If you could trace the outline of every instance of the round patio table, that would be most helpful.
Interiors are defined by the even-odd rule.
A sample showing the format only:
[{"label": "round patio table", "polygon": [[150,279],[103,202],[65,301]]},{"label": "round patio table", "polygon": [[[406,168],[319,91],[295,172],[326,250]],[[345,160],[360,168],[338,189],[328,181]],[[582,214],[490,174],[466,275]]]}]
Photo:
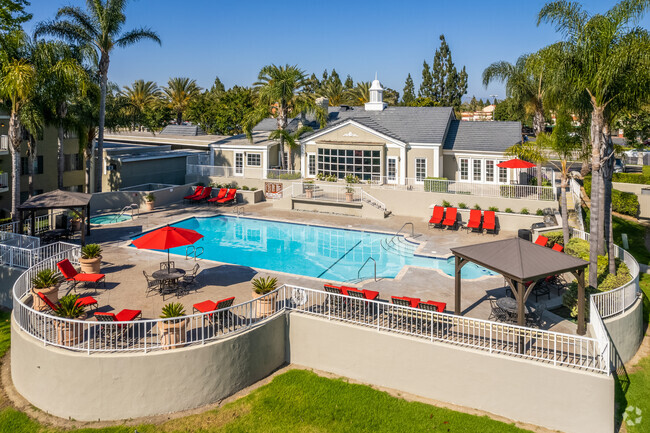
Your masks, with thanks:
[{"label": "round patio table", "polygon": [[153,278],[161,281],[161,287],[171,287],[175,286],[179,278],[183,277],[186,273],[185,270],[177,268],[170,268],[168,269],[158,270],[153,272],[152,275]]},{"label": "round patio table", "polygon": [[[516,317],[518,308],[516,299],[506,296],[497,299],[496,303],[499,307],[515,317]],[[526,313],[531,313],[530,308],[534,305],[529,302],[525,302]]]}]

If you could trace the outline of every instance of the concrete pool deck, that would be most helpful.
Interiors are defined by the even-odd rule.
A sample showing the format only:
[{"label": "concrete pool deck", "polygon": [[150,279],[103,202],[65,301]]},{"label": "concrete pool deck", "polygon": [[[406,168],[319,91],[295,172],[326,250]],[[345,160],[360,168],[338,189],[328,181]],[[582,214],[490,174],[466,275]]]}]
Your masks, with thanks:
[{"label": "concrete pool deck", "polygon": [[[157,318],[166,302],[180,302],[185,305],[187,313],[192,313],[192,304],[209,299],[215,301],[232,296],[236,297],[235,304],[251,299],[251,280],[258,276],[275,276],[280,284],[291,284],[321,290],[326,280],[263,270],[200,259],[196,261],[200,266],[196,289],[180,297],[168,294],[163,302],[162,295],[151,293],[146,297],[143,270],[150,274],[159,268],[159,263],[166,260],[166,254],[127,247],[130,237],[162,225],[194,216],[212,216],[220,214],[231,214],[233,208],[173,205],[153,212],[144,213],[132,220],[121,223],[94,227],[88,241],[103,244],[102,272],[107,274],[106,289],[78,289],[78,294],[89,294],[97,299],[100,311],[119,311],[124,308],[142,310],[144,318]],[[245,216],[327,226],[394,233],[409,221],[413,223],[417,241],[423,243],[420,252],[441,257],[449,255],[451,247],[479,243],[516,236],[516,232],[503,229],[498,236],[428,228],[427,220],[416,221],[411,218],[392,216],[383,220],[373,220],[350,217],[274,209],[271,204],[265,202],[244,207]],[[388,299],[392,296],[408,296],[447,303],[447,312],[453,311],[454,279],[441,271],[414,267],[403,269],[396,279],[367,280],[356,286],[378,291],[381,299]],[[462,300],[463,314],[469,317],[488,319],[490,312],[489,296],[505,296],[504,277],[495,276],[463,281]],[[544,328],[559,332],[576,334],[576,325],[546,311]],[[194,266],[194,260],[171,255],[177,267],[189,270]],[[557,294],[550,299],[540,298],[540,303],[558,305]],[[62,285],[60,296],[66,293],[66,286]]]}]

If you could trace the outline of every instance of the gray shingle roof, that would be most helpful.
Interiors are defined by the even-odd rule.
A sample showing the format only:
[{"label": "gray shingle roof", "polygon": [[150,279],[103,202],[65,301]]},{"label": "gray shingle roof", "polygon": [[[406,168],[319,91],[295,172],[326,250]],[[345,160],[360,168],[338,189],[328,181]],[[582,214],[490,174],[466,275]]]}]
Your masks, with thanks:
[{"label": "gray shingle roof", "polygon": [[483,122],[463,121],[453,120],[450,125],[448,133],[444,143],[443,149],[450,150],[455,150],[503,152],[509,147],[521,141],[521,126],[520,122],[506,121]]}]

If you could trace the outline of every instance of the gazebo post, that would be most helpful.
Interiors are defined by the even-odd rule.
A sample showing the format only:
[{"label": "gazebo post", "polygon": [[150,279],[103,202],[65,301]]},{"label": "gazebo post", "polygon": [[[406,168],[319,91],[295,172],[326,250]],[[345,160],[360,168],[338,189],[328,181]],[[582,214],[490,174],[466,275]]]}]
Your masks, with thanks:
[{"label": "gazebo post", "polygon": [[81,218],[81,246],[85,246],[85,240],[86,232],[85,228],[86,222],[86,216],[85,211],[86,207],[82,207]]},{"label": "gazebo post", "polygon": [[463,266],[467,263],[467,260],[457,255],[455,257],[455,305],[454,314],[459,315],[461,314],[461,270]]},{"label": "gazebo post", "polygon": [[30,213],[30,235],[32,236],[36,236],[35,227],[35,212],[32,210]]},{"label": "gazebo post", "polygon": [[86,207],[86,222],[85,220],[86,234],[88,236],[90,236],[90,205],[89,203]]},{"label": "gazebo post", "polygon": [[578,282],[578,326],[577,331],[578,335],[586,335],[585,314],[585,287],[584,268],[576,271],[574,273]]}]

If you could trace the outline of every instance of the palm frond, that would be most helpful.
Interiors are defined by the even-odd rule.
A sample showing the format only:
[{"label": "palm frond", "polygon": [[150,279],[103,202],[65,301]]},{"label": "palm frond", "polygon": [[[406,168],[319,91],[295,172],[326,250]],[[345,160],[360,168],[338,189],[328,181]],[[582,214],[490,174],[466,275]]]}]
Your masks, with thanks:
[{"label": "palm frond", "polygon": [[157,33],[150,29],[142,27],[137,29],[131,30],[125,33],[118,39],[113,43],[117,46],[123,48],[138,42],[145,39],[151,40],[161,45],[161,40],[157,34]]}]

